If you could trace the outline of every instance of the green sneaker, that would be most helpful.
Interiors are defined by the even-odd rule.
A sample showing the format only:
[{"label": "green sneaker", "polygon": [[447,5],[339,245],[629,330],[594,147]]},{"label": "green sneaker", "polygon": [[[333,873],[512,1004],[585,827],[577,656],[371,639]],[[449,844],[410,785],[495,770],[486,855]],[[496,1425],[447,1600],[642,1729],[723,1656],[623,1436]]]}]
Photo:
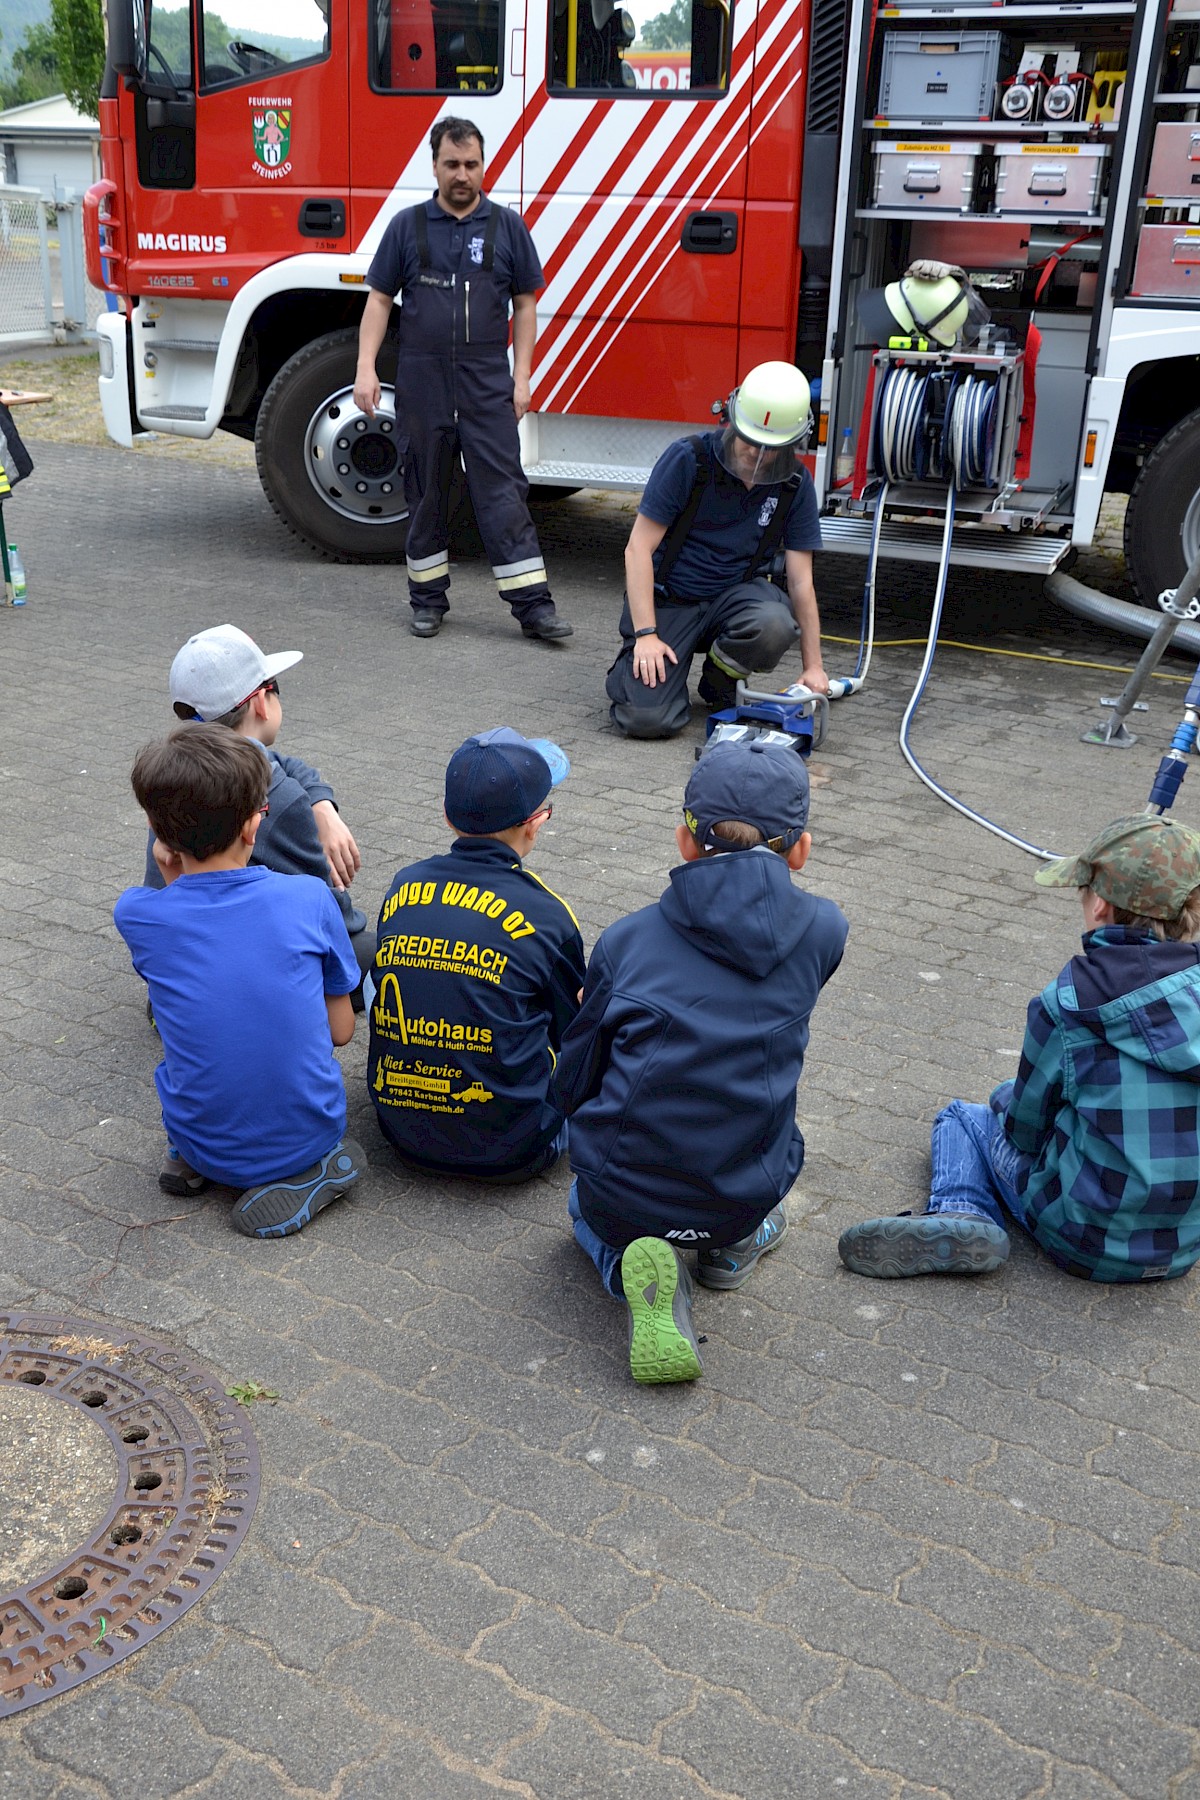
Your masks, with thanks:
[{"label": "green sneaker", "polygon": [[703,1373],[691,1316],[693,1284],[690,1272],[673,1247],[663,1239],[643,1236],[626,1247],[621,1260],[622,1284],[629,1310],[629,1356],[632,1378],[643,1383],[669,1383],[694,1380]]}]

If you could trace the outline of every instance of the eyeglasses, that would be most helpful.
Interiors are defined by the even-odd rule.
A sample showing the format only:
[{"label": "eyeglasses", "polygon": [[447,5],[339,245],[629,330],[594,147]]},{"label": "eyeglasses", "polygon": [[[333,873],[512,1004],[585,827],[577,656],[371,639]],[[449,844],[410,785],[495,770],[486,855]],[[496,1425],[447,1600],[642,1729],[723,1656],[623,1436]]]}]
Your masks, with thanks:
[{"label": "eyeglasses", "polygon": [[543,819],[547,821],[552,817],[553,811],[553,805],[548,802],[540,807],[523,822],[526,824],[530,824],[539,819]]},{"label": "eyeglasses", "polygon": [[269,801],[265,799],[257,810],[261,816],[265,817],[269,814],[270,808]]}]

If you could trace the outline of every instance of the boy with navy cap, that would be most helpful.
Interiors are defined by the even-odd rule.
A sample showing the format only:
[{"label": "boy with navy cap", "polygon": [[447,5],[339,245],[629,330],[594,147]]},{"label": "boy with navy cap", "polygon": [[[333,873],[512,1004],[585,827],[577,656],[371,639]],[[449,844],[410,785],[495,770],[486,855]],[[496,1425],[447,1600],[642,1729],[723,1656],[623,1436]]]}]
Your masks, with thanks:
[{"label": "boy with navy cap", "polygon": [[552,812],[550,793],[569,773],[569,761],[557,745],[501,727],[472,736],[451,757],[445,780],[445,818],[455,837],[448,853],[398,871],[381,908],[374,969],[368,1082],[381,1130],[404,1163],[427,1173],[513,1183],[534,1177],[559,1158],[565,1138],[563,1115],[549,1097],[550,1078],[564,1031],[576,1012],[586,964],[578,923],[567,904],[523,864]]},{"label": "boy with navy cap", "polygon": [[1185,1275],[1200,1254],[1200,832],[1168,817],[1143,814],[1110,823],[1079,855],[1053,860],[1034,875],[1038,885],[1081,889],[1084,948],[1030,1004],[1017,1079],[1000,1084],[986,1104],[954,1100],[936,1116],[932,1136],[932,1189],[926,1213],[871,1219],[847,1229],[838,1244],[841,1261],[854,1272],[873,1277],[988,1273],[1008,1260],[1010,1222],[1014,1218],[1062,1270],[1084,1279],[1112,1284]]},{"label": "boy with navy cap", "polygon": [[705,1287],[737,1289],[787,1229],[783,1201],[804,1163],[804,1142],[795,1120],[795,1102],[815,1000],[841,960],[848,927],[837,905],[794,887],[790,874],[803,868],[810,852],[808,772],[796,751],[755,743],[720,743],[703,754],[688,781],[676,841],[683,860],[660,901],[607,929],[591,956],[580,1014],[565,1036],[552,1090],[571,1121],[571,1215],[577,1242],[592,1257],[608,1291],[629,1304],[631,1373],[640,1382],[688,1381],[702,1372],[691,1316],[692,1277],[679,1248],[698,1249],[697,1277]]}]

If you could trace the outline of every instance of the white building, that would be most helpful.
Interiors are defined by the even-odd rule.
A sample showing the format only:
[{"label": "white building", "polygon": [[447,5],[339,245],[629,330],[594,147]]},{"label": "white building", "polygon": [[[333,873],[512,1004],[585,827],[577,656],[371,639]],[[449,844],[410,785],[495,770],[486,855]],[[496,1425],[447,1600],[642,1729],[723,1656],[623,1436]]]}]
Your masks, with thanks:
[{"label": "white building", "polygon": [[80,194],[100,176],[99,122],[77,111],[65,95],[61,94],[0,111],[0,183],[39,190],[48,202],[69,191]]}]

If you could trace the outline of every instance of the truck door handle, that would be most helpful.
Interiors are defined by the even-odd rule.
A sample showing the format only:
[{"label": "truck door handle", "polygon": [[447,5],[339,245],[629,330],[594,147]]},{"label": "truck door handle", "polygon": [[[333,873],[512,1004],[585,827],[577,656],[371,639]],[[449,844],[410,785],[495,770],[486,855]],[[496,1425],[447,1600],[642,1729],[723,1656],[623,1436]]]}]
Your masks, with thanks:
[{"label": "truck door handle", "polygon": [[697,211],[688,215],[683,226],[681,238],[682,249],[692,254],[729,255],[735,251],[737,243],[737,214],[732,212]]},{"label": "truck door handle", "polygon": [[319,238],[336,238],[346,235],[346,211],[344,202],[340,199],[322,198],[309,198],[302,203],[299,216],[299,230],[302,235]]}]

